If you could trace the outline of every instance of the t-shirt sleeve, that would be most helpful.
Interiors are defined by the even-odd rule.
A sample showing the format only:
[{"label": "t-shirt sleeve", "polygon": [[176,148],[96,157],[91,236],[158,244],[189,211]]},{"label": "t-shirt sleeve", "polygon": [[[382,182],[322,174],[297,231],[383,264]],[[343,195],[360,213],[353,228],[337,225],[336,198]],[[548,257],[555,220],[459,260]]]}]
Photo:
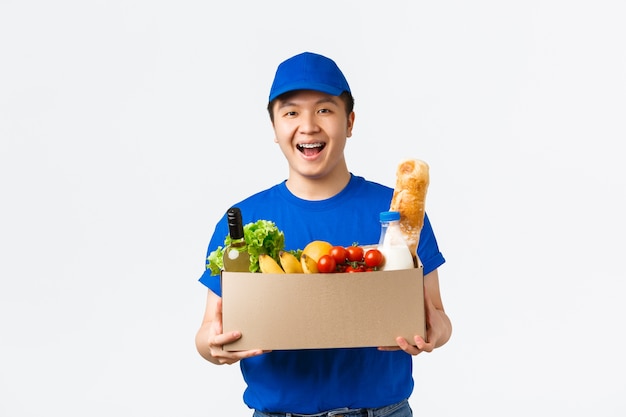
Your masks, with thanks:
[{"label": "t-shirt sleeve", "polygon": [[221,297],[221,284],[220,275],[212,275],[211,269],[206,269],[199,279],[200,282],[217,295]]},{"label": "t-shirt sleeve", "polygon": [[428,216],[425,213],[423,227],[421,233],[417,251],[424,268],[423,274],[426,275],[445,263],[443,255],[440,251]]}]

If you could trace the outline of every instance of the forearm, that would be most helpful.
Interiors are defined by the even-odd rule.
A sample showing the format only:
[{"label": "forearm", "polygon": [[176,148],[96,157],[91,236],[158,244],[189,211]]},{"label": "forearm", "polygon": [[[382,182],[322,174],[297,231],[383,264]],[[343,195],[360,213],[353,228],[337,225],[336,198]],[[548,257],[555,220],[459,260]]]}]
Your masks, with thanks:
[{"label": "forearm", "polygon": [[221,364],[218,359],[211,355],[211,348],[209,343],[210,333],[210,329],[211,323],[204,322],[196,334],[195,340],[196,348],[199,354],[206,360],[214,364]]},{"label": "forearm", "polygon": [[424,275],[425,297],[428,330],[429,344],[432,344],[433,348],[437,348],[444,345],[450,339],[452,332],[452,326],[451,321],[445,311],[440,292],[438,272],[439,271],[435,270],[425,276]]},{"label": "forearm", "polygon": [[451,336],[452,332],[452,326],[451,321],[445,311],[437,308],[435,314],[438,316],[436,320],[432,320],[433,323],[437,323],[437,330],[435,333],[437,336],[435,341],[434,348],[440,347],[446,344],[449,340]]}]

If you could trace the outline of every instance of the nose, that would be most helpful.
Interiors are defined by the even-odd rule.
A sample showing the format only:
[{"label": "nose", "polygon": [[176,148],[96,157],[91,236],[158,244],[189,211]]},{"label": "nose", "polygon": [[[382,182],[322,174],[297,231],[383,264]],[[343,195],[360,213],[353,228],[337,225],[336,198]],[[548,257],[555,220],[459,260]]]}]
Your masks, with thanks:
[{"label": "nose", "polygon": [[301,121],[299,129],[300,133],[307,134],[316,133],[320,129],[315,116],[315,113],[311,112],[304,112],[301,116]]}]

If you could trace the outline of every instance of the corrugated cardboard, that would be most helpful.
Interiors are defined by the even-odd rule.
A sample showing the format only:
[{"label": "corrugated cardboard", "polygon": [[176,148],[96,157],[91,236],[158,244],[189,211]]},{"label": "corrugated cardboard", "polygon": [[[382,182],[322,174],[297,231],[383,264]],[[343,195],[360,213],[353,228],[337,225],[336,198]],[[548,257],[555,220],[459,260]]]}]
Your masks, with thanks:
[{"label": "corrugated cardboard", "polygon": [[395,338],[400,335],[412,343],[414,335],[425,336],[423,268],[409,270],[323,274],[273,274],[222,272],[223,332],[238,330],[242,332],[242,339],[224,347],[229,351],[256,349],[278,350],[293,349],[359,347],[396,346]]}]

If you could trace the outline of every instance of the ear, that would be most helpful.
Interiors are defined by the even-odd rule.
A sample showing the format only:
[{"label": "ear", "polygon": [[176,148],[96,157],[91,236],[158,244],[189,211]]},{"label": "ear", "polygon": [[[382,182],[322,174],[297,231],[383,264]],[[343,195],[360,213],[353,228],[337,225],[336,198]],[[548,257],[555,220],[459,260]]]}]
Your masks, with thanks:
[{"label": "ear", "polygon": [[355,115],[354,111],[348,115],[347,122],[347,126],[346,137],[348,138],[352,136],[352,131],[354,124],[355,119]]}]

